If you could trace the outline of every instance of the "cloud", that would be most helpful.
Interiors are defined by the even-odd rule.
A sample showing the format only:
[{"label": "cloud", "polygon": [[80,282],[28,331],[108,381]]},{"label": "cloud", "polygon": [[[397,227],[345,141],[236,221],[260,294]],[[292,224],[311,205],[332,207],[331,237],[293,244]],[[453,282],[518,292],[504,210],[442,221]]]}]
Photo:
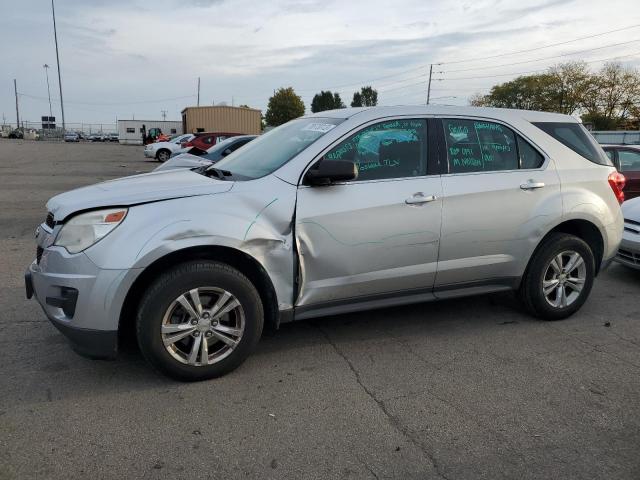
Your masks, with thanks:
[{"label": "cloud", "polygon": [[[210,101],[237,101],[264,109],[273,88],[291,84],[308,101],[313,93],[337,85],[344,99],[364,81],[389,77],[371,84],[381,92],[380,99],[402,98],[407,101],[424,101],[424,74],[431,62],[481,58],[499,53],[536,47],[604,31],[634,22],[627,15],[635,6],[635,0],[611,0],[607,3],[594,0],[576,0],[465,0],[457,3],[446,0],[375,0],[340,2],[333,0],[233,0],[155,0],[152,4],[144,0],[59,0],[56,5],[62,71],[68,118],[89,121],[114,121],[116,116],[158,117],[160,110],[169,110],[169,117],[179,119],[180,110],[189,100],[166,101],[158,100],[195,94],[196,78],[202,79],[202,97]],[[22,0],[0,14],[0,29],[7,38],[21,38],[12,47],[0,50],[0,63],[9,75],[0,80],[0,110],[12,112],[12,79],[17,77],[20,90],[35,97],[47,96],[42,64],[56,65],[50,9],[42,7],[41,0]],[[509,77],[463,81],[436,81],[434,88],[464,104],[469,93]],[[579,43],[582,49],[629,39],[638,29]],[[27,97],[21,104],[25,118],[39,118],[45,105]],[[633,46],[583,55],[583,59],[595,59],[635,52]],[[459,68],[478,68],[467,76],[484,74],[491,61],[469,61]],[[548,66],[543,62],[511,68],[493,69],[490,73],[503,74]],[[114,103],[114,107],[92,107],[71,102],[91,102],[98,98],[101,103]],[[544,51],[550,56],[570,50],[571,45]],[[537,58],[523,53],[517,60]],[[52,90],[57,88],[57,78],[52,78]]]}]

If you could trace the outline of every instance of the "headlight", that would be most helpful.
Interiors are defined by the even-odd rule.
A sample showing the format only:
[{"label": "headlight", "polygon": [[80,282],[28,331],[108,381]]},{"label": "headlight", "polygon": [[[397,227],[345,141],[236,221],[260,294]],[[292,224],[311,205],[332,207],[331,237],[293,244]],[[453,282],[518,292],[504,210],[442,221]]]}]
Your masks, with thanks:
[{"label": "headlight", "polygon": [[126,216],[128,209],[124,208],[116,208],[112,209],[96,210],[80,214],[72,218],[64,224],[56,239],[55,244],[66,248],[69,253],[78,253],[88,248],[104,237],[119,225]]}]

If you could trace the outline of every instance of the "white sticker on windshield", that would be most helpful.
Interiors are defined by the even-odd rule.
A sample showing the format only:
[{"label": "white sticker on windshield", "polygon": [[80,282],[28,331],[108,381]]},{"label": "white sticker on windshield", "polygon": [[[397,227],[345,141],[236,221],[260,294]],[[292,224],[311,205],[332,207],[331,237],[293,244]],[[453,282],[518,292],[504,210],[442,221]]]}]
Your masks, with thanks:
[{"label": "white sticker on windshield", "polygon": [[313,131],[318,132],[325,133],[329,131],[335,127],[336,126],[332,124],[322,123],[311,123],[303,128],[302,130],[309,131]]}]

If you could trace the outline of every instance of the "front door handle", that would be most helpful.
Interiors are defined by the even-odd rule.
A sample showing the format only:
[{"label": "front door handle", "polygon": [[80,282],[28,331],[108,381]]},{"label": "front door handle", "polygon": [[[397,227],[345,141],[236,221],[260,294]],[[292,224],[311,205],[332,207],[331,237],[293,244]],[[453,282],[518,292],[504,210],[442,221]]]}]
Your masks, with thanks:
[{"label": "front door handle", "polygon": [[438,198],[434,195],[425,196],[422,192],[418,192],[414,194],[409,198],[405,200],[405,203],[411,205],[428,203],[434,201]]},{"label": "front door handle", "polygon": [[532,180],[530,180],[526,183],[520,184],[520,188],[523,190],[532,190],[542,188],[546,185],[542,182],[535,182]]}]

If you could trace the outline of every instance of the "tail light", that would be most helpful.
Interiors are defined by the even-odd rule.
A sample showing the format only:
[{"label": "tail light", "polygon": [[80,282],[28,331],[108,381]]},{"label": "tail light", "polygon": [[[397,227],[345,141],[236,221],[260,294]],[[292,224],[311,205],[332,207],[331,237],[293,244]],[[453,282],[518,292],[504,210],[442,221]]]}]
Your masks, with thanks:
[{"label": "tail light", "polygon": [[623,174],[616,171],[611,173],[608,177],[608,182],[612,189],[616,198],[621,205],[625,201],[625,196],[623,190],[625,186],[626,180]]}]

